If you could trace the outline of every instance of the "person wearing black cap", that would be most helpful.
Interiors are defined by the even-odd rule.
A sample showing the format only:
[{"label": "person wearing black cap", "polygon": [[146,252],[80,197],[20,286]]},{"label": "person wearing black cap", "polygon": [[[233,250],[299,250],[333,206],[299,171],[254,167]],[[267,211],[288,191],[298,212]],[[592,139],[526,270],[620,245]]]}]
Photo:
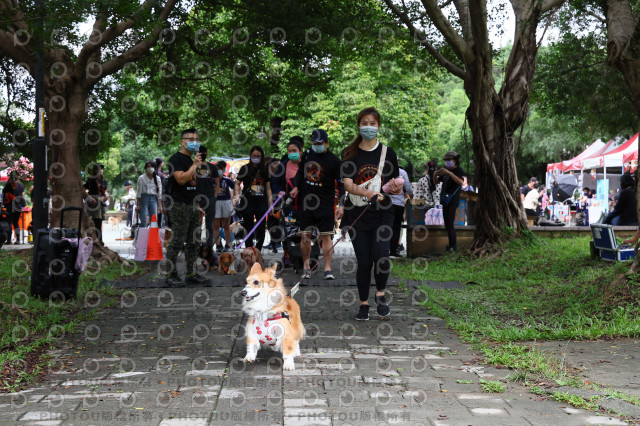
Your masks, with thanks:
[{"label": "person wearing black cap", "polygon": [[356,121],[358,126],[359,134],[349,146],[342,151],[342,163],[341,170],[345,189],[350,195],[344,198],[344,217],[340,224],[343,229],[352,225],[349,233],[356,257],[357,263],[356,280],[360,302],[359,310],[355,320],[369,320],[369,297],[372,268],[376,286],[374,301],[377,306],[377,313],[382,317],[390,316],[390,309],[386,300],[385,291],[391,267],[389,256],[394,214],[392,200],[382,187],[400,175],[396,151],[378,141],[378,133],[381,123],[380,113],[374,108],[365,108],[359,113]]},{"label": "person wearing black cap", "polygon": [[310,273],[311,233],[315,227],[320,236],[324,265],[324,278],[328,280],[336,279],[331,270],[331,263],[333,252],[332,245],[332,237],[335,232],[335,219],[341,219],[344,211],[342,206],[335,211],[336,199],[336,187],[341,197],[344,193],[344,187],[341,181],[340,172],[341,160],[328,149],[329,144],[327,132],[322,129],[315,129],[311,135],[312,149],[305,151],[302,157],[295,180],[295,185],[290,194],[294,200],[299,193],[299,215],[301,235],[301,249],[304,265],[304,272],[303,277],[308,277]]},{"label": "person wearing black cap", "polygon": [[440,203],[443,209],[443,215],[444,225],[448,235],[449,246],[446,248],[447,252],[457,251],[457,239],[454,226],[456,211],[459,205],[460,197],[460,189],[464,182],[463,178],[465,174],[464,170],[460,167],[459,163],[460,156],[454,151],[449,151],[444,156],[445,166],[434,173],[434,183],[444,182],[440,198]]}]

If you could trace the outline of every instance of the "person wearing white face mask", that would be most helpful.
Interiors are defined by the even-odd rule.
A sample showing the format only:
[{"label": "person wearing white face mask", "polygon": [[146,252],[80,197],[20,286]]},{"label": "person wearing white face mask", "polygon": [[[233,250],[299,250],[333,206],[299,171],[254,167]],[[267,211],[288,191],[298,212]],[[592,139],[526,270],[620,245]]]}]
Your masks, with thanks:
[{"label": "person wearing white face mask", "polygon": [[147,227],[150,223],[150,219],[153,215],[157,215],[162,212],[162,185],[160,177],[156,173],[154,160],[145,162],[145,173],[139,176],[137,183],[137,205],[136,210],[140,219],[140,227]]},{"label": "person wearing white face mask", "polygon": [[342,177],[345,189],[349,193],[344,202],[344,216],[340,225],[343,228],[353,225],[349,233],[356,256],[357,262],[356,280],[360,302],[360,306],[355,320],[369,320],[369,292],[372,267],[376,285],[374,300],[377,306],[377,313],[382,317],[390,316],[390,310],[385,297],[385,290],[391,267],[389,257],[394,215],[392,200],[383,190],[383,186],[399,176],[399,168],[396,154],[393,149],[379,142],[378,136],[381,120],[379,112],[374,108],[366,108],[360,112],[357,118],[359,134],[355,139],[342,153],[343,162],[341,167]]}]

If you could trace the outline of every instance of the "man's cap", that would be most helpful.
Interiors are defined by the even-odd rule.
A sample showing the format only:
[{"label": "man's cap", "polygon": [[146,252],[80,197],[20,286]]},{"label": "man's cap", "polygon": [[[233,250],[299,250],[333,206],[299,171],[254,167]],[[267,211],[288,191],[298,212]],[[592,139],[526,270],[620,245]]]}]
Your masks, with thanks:
[{"label": "man's cap", "polygon": [[448,151],[443,157],[443,159],[455,159],[459,158],[459,154],[455,151]]},{"label": "man's cap", "polygon": [[311,137],[311,142],[314,143],[321,143],[328,142],[328,135],[326,131],[322,129],[317,129],[312,132]]},{"label": "man's cap", "polygon": [[536,182],[537,184],[538,180],[536,177],[531,177],[529,181],[530,182]]},{"label": "man's cap", "polygon": [[127,186],[132,186],[132,183],[131,182],[127,180],[127,181],[124,182],[124,186],[126,187]]},{"label": "man's cap", "polygon": [[97,166],[102,169],[106,168],[105,167],[104,164],[100,163],[96,163],[96,167]]}]

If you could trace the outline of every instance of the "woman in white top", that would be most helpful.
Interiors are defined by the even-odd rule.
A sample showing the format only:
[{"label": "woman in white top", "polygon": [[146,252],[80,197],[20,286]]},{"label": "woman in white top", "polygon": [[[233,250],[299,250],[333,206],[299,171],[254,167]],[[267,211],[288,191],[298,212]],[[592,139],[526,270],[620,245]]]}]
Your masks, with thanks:
[{"label": "woman in white top", "polygon": [[160,177],[156,173],[155,163],[152,161],[145,162],[145,174],[139,176],[137,184],[137,205],[136,210],[140,219],[140,226],[145,227],[149,224],[147,218],[162,212],[162,185]]},{"label": "woman in white top", "polygon": [[540,202],[539,199],[543,194],[540,190],[540,185],[537,183],[535,183],[533,188],[525,197],[523,203],[525,210],[527,216],[536,217],[538,216],[538,206]]}]

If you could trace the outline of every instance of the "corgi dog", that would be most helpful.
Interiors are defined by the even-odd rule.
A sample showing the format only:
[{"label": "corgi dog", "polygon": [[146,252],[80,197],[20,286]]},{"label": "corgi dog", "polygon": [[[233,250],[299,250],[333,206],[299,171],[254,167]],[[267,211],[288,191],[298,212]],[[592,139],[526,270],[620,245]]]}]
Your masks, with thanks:
[{"label": "corgi dog", "polygon": [[232,275],[237,273],[235,267],[236,261],[235,256],[231,253],[223,253],[218,256],[218,269],[221,275]]},{"label": "corgi dog", "polygon": [[259,348],[268,348],[283,353],[283,370],[294,370],[294,357],[300,355],[299,343],[304,336],[304,328],[301,318],[299,305],[288,293],[284,286],[282,279],[276,277],[276,266],[264,269],[256,262],[251,269],[246,280],[246,285],[240,294],[243,298],[242,309],[249,317],[246,327],[246,335],[247,351],[244,361],[249,362],[255,361]]}]

